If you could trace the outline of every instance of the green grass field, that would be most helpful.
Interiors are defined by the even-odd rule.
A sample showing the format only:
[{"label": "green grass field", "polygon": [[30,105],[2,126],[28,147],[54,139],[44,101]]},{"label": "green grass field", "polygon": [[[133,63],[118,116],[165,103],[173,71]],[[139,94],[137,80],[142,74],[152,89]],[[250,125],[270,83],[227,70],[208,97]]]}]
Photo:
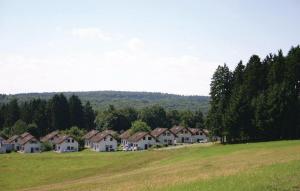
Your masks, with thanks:
[{"label": "green grass field", "polygon": [[96,153],[89,151],[85,151],[76,153],[60,154],[51,152],[38,154],[23,154],[13,153],[0,155],[0,190],[67,190],[72,191],[76,190],[80,191],[85,190],[118,190],[122,191],[137,190],[179,190],[213,190],[211,191],[220,190],[224,191],[247,190],[264,190],[269,191],[271,190],[300,191],[300,141],[278,141],[274,142],[228,145],[221,145],[217,144],[209,146],[193,145],[184,148],[135,152]]}]

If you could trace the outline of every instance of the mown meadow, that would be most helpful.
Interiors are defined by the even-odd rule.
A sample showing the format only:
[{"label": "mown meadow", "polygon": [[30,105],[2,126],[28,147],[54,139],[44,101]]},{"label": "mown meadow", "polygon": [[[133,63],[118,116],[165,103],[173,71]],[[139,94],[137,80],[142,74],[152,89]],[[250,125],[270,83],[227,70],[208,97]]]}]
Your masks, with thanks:
[{"label": "mown meadow", "polygon": [[89,190],[93,191],[100,190],[169,190],[229,190],[288,190],[295,191],[300,190],[300,141],[277,141],[272,142],[226,145],[215,144],[207,145],[196,144],[181,148],[135,152],[123,152],[101,153],[92,152],[87,150],[76,153],[59,154],[51,152],[36,154],[25,154],[13,153],[0,155],[0,190]]}]

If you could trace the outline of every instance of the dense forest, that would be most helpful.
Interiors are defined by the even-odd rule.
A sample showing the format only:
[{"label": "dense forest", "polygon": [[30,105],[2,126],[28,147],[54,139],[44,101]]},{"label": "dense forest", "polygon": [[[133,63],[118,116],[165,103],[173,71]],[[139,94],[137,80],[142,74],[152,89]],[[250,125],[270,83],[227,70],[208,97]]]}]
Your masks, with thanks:
[{"label": "dense forest", "polygon": [[294,139],[300,138],[300,46],[292,47],[285,57],[281,50],[276,54],[271,54],[262,60],[256,55],[252,56],[245,66],[241,61],[232,72],[226,65],[220,66],[216,69],[212,79],[210,92],[211,98],[210,102],[211,106],[207,118],[207,126],[211,129],[213,134],[221,136],[223,141],[230,142],[257,141],[267,140]]},{"label": "dense forest", "polygon": [[38,98],[20,102],[16,99],[12,99],[7,103],[0,104],[0,134],[9,137],[15,134],[20,134],[27,131],[37,137],[41,137],[55,130],[59,130],[67,132],[72,131],[72,135],[78,135],[93,129],[103,130],[110,129],[119,132],[132,128],[136,130],[141,128],[150,130],[159,127],[171,127],[179,124],[190,127],[203,128],[204,124],[203,115],[200,109],[195,111],[185,110],[165,110],[162,106],[156,105],[151,106],[140,109],[136,109],[132,107],[127,107],[119,109],[111,105],[96,112],[91,106],[90,102],[88,100],[84,105],[78,96],[72,95],[67,98],[64,94],[54,94],[51,98],[46,100]]},{"label": "dense forest", "polygon": [[[88,100],[92,106],[96,110],[102,110],[106,109],[110,105],[114,105],[115,108],[121,109],[129,107],[133,107],[137,109],[141,109],[147,107],[155,105],[159,105],[168,110],[188,110],[195,111],[200,108],[203,113],[206,114],[208,110],[209,106],[209,96],[186,96],[171,94],[160,93],[140,92],[113,91],[88,91],[86,92],[61,92],[68,98],[73,95],[77,95],[85,104]],[[48,100],[52,98],[56,93],[52,92],[53,93],[29,93],[25,94],[5,95],[0,95],[0,103],[7,103],[13,99],[17,99],[21,103],[25,101],[29,101],[38,98]]]}]

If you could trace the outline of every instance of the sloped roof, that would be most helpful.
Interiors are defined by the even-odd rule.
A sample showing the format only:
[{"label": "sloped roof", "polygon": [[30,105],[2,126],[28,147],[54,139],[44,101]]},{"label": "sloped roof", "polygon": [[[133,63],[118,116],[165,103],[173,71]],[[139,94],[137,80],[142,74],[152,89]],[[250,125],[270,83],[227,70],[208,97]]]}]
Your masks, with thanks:
[{"label": "sloped roof", "polygon": [[149,132],[138,132],[134,134],[128,138],[128,141],[131,142],[137,142],[138,141],[147,135],[149,135],[155,139],[154,135],[153,137]]},{"label": "sloped roof", "polygon": [[58,135],[59,131],[54,131],[50,133],[40,139],[42,142],[47,142],[48,141],[54,137]]},{"label": "sloped roof", "polygon": [[24,132],[24,133],[19,136],[22,138],[22,139],[26,137],[27,136],[32,135],[30,133],[26,132]]},{"label": "sloped roof", "polygon": [[96,135],[96,134],[100,132],[97,130],[92,130],[88,132],[88,133],[81,138],[85,139],[89,139]]},{"label": "sloped roof", "polygon": [[59,135],[58,137],[54,139],[53,143],[55,144],[59,144],[63,143],[66,139],[71,138],[75,140],[72,136],[66,135]]},{"label": "sloped roof", "polygon": [[[167,131],[168,131],[168,130],[167,128],[155,128],[155,129],[151,131],[151,135],[157,138],[159,136],[163,133]],[[169,131],[173,134],[176,135],[171,131],[169,130]]]},{"label": "sloped roof", "polygon": [[120,135],[119,137],[122,139],[128,139],[131,135],[131,130],[129,129],[127,130]]},{"label": "sloped roof", "polygon": [[101,132],[113,135],[117,135],[118,133],[116,131],[110,130],[105,130]]},{"label": "sloped roof", "polygon": [[15,135],[11,137],[5,142],[9,143],[13,143],[12,142],[19,138],[19,135]]},{"label": "sloped roof", "polygon": [[30,141],[38,141],[35,137],[30,134],[28,135],[26,135],[22,140],[21,138],[20,144],[23,145]]},{"label": "sloped roof", "polygon": [[112,134],[104,132],[100,132],[102,133],[99,133],[93,137],[92,137],[90,141],[93,142],[99,142],[109,135],[113,137]]},{"label": "sloped roof", "polygon": [[197,133],[197,132],[201,133],[203,131],[201,129],[195,128],[188,128],[192,133],[193,135]]},{"label": "sloped roof", "polygon": [[189,129],[190,128],[188,128],[181,126],[174,126],[169,130],[173,133],[176,134],[181,131],[181,130],[186,129],[192,133]]}]

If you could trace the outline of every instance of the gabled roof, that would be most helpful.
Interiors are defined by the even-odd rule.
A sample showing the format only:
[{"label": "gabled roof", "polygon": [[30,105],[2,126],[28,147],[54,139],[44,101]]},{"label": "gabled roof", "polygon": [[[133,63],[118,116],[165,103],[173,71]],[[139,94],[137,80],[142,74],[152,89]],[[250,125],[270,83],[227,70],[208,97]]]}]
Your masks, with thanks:
[{"label": "gabled roof", "polygon": [[116,131],[110,130],[105,130],[101,132],[113,135],[117,135],[118,133]]},{"label": "gabled roof", "polygon": [[197,128],[188,128],[192,133],[193,135],[197,133],[197,132],[202,133],[202,130]]},{"label": "gabled roof", "polygon": [[42,142],[47,142],[48,141],[56,136],[58,136],[59,131],[54,131],[50,133],[40,139]]},{"label": "gabled roof", "polygon": [[209,130],[207,129],[203,129],[203,131],[206,135],[207,137],[209,134]]},{"label": "gabled roof", "polygon": [[[156,138],[162,134],[163,133],[170,130],[166,129],[168,128],[155,128],[155,129],[151,131],[151,135],[155,137]],[[171,130],[170,132],[175,135]]]},{"label": "gabled roof", "polygon": [[96,134],[100,132],[97,130],[92,130],[88,132],[88,133],[81,138],[85,139],[89,139],[96,135]]},{"label": "gabled roof", "polygon": [[174,126],[169,130],[173,133],[176,134],[182,130],[185,129],[192,133],[189,129],[190,128],[188,128],[181,126]]},{"label": "gabled roof", "polygon": [[54,139],[53,143],[55,144],[59,144],[63,143],[66,139],[71,138],[75,140],[72,136],[66,135],[59,135],[58,137]]},{"label": "gabled roof", "polygon": [[20,144],[23,145],[30,141],[38,141],[35,137],[30,134],[28,135],[26,135],[22,140],[21,138]]},{"label": "gabled roof", "polygon": [[11,143],[18,139],[19,137],[19,135],[15,135],[11,137],[7,140],[7,143]]},{"label": "gabled roof", "polygon": [[26,137],[27,136],[32,135],[30,133],[26,132],[24,132],[24,133],[19,136],[22,138],[22,139]]},{"label": "gabled roof", "polygon": [[122,139],[128,139],[131,135],[131,130],[129,129],[127,130],[120,135],[119,137]]},{"label": "gabled roof", "polygon": [[102,133],[99,133],[93,137],[92,137],[90,141],[95,143],[99,142],[109,135],[113,137],[113,135],[109,133],[104,132],[100,132]]},{"label": "gabled roof", "polygon": [[155,139],[154,135],[153,137],[149,132],[138,132],[134,134],[128,138],[128,141],[131,142],[137,142],[138,141],[147,135],[149,135]]}]

